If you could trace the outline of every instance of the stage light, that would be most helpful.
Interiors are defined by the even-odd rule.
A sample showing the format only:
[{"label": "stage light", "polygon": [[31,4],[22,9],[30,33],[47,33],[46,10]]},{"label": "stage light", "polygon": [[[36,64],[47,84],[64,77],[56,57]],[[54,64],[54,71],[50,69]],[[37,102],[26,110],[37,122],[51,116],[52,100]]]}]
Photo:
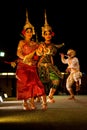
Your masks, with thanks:
[{"label": "stage light", "polygon": [[0,52],[0,57],[5,57],[5,52]]},{"label": "stage light", "polygon": [[0,102],[3,102],[3,99],[1,95],[0,98]]}]

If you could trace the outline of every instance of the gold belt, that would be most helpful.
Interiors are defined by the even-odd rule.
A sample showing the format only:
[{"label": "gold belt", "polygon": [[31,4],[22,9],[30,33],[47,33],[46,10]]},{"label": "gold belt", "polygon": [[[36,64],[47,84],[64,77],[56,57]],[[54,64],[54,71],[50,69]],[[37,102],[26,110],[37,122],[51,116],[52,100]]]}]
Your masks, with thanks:
[{"label": "gold belt", "polygon": [[46,67],[52,64],[50,63],[40,63],[40,65]]}]

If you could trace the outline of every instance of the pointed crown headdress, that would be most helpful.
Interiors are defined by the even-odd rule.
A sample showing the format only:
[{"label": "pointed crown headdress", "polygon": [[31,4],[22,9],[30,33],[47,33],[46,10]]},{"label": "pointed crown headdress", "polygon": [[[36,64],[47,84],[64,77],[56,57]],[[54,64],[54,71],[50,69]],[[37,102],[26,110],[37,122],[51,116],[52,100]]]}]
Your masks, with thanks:
[{"label": "pointed crown headdress", "polygon": [[42,28],[42,36],[44,36],[44,32],[47,31],[52,31],[52,27],[50,26],[49,25],[47,21],[46,9],[45,12],[45,22],[43,27]]},{"label": "pointed crown headdress", "polygon": [[34,36],[35,32],[34,27],[30,22],[28,18],[28,12],[26,8],[26,21],[23,29],[26,30],[28,28],[32,28],[33,34]]}]

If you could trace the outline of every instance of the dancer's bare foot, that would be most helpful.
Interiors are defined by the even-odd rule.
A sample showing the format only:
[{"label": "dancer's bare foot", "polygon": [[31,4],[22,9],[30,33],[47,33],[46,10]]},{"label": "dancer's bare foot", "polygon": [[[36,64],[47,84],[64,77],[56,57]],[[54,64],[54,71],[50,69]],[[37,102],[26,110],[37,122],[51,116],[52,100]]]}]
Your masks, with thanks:
[{"label": "dancer's bare foot", "polygon": [[55,101],[53,97],[52,98],[48,97],[47,102],[51,103],[55,103]]},{"label": "dancer's bare foot", "polygon": [[32,110],[36,110],[36,108],[35,104],[31,101],[29,102],[30,106],[31,111]]},{"label": "dancer's bare foot", "polygon": [[47,110],[47,103],[43,103],[42,106],[42,110]]},{"label": "dancer's bare foot", "polygon": [[31,110],[31,108],[30,108],[28,103],[26,102],[28,101],[24,101],[23,104],[23,110]]},{"label": "dancer's bare foot", "polygon": [[69,100],[75,100],[75,98],[76,97],[72,96],[67,99]]}]

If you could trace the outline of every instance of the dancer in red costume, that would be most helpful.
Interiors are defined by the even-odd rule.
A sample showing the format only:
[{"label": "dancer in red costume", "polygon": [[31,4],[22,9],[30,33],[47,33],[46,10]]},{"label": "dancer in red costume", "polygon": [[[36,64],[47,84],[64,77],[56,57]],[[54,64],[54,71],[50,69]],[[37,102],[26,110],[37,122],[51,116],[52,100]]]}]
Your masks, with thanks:
[{"label": "dancer in red costume", "polygon": [[45,92],[44,87],[38,76],[37,71],[37,66],[38,56],[36,54],[36,49],[38,48],[38,44],[32,40],[32,36],[35,34],[34,29],[34,28],[31,24],[28,19],[28,13],[26,10],[26,22],[22,32],[23,38],[24,36],[24,40],[20,40],[17,48],[17,55],[19,59],[18,60],[16,72],[17,84],[17,99],[19,100],[23,100],[24,102],[23,101],[23,106],[24,110],[27,110],[36,109],[35,103],[34,102],[34,98],[38,96],[42,96],[42,109],[45,110],[47,109],[46,99],[46,95]]}]

